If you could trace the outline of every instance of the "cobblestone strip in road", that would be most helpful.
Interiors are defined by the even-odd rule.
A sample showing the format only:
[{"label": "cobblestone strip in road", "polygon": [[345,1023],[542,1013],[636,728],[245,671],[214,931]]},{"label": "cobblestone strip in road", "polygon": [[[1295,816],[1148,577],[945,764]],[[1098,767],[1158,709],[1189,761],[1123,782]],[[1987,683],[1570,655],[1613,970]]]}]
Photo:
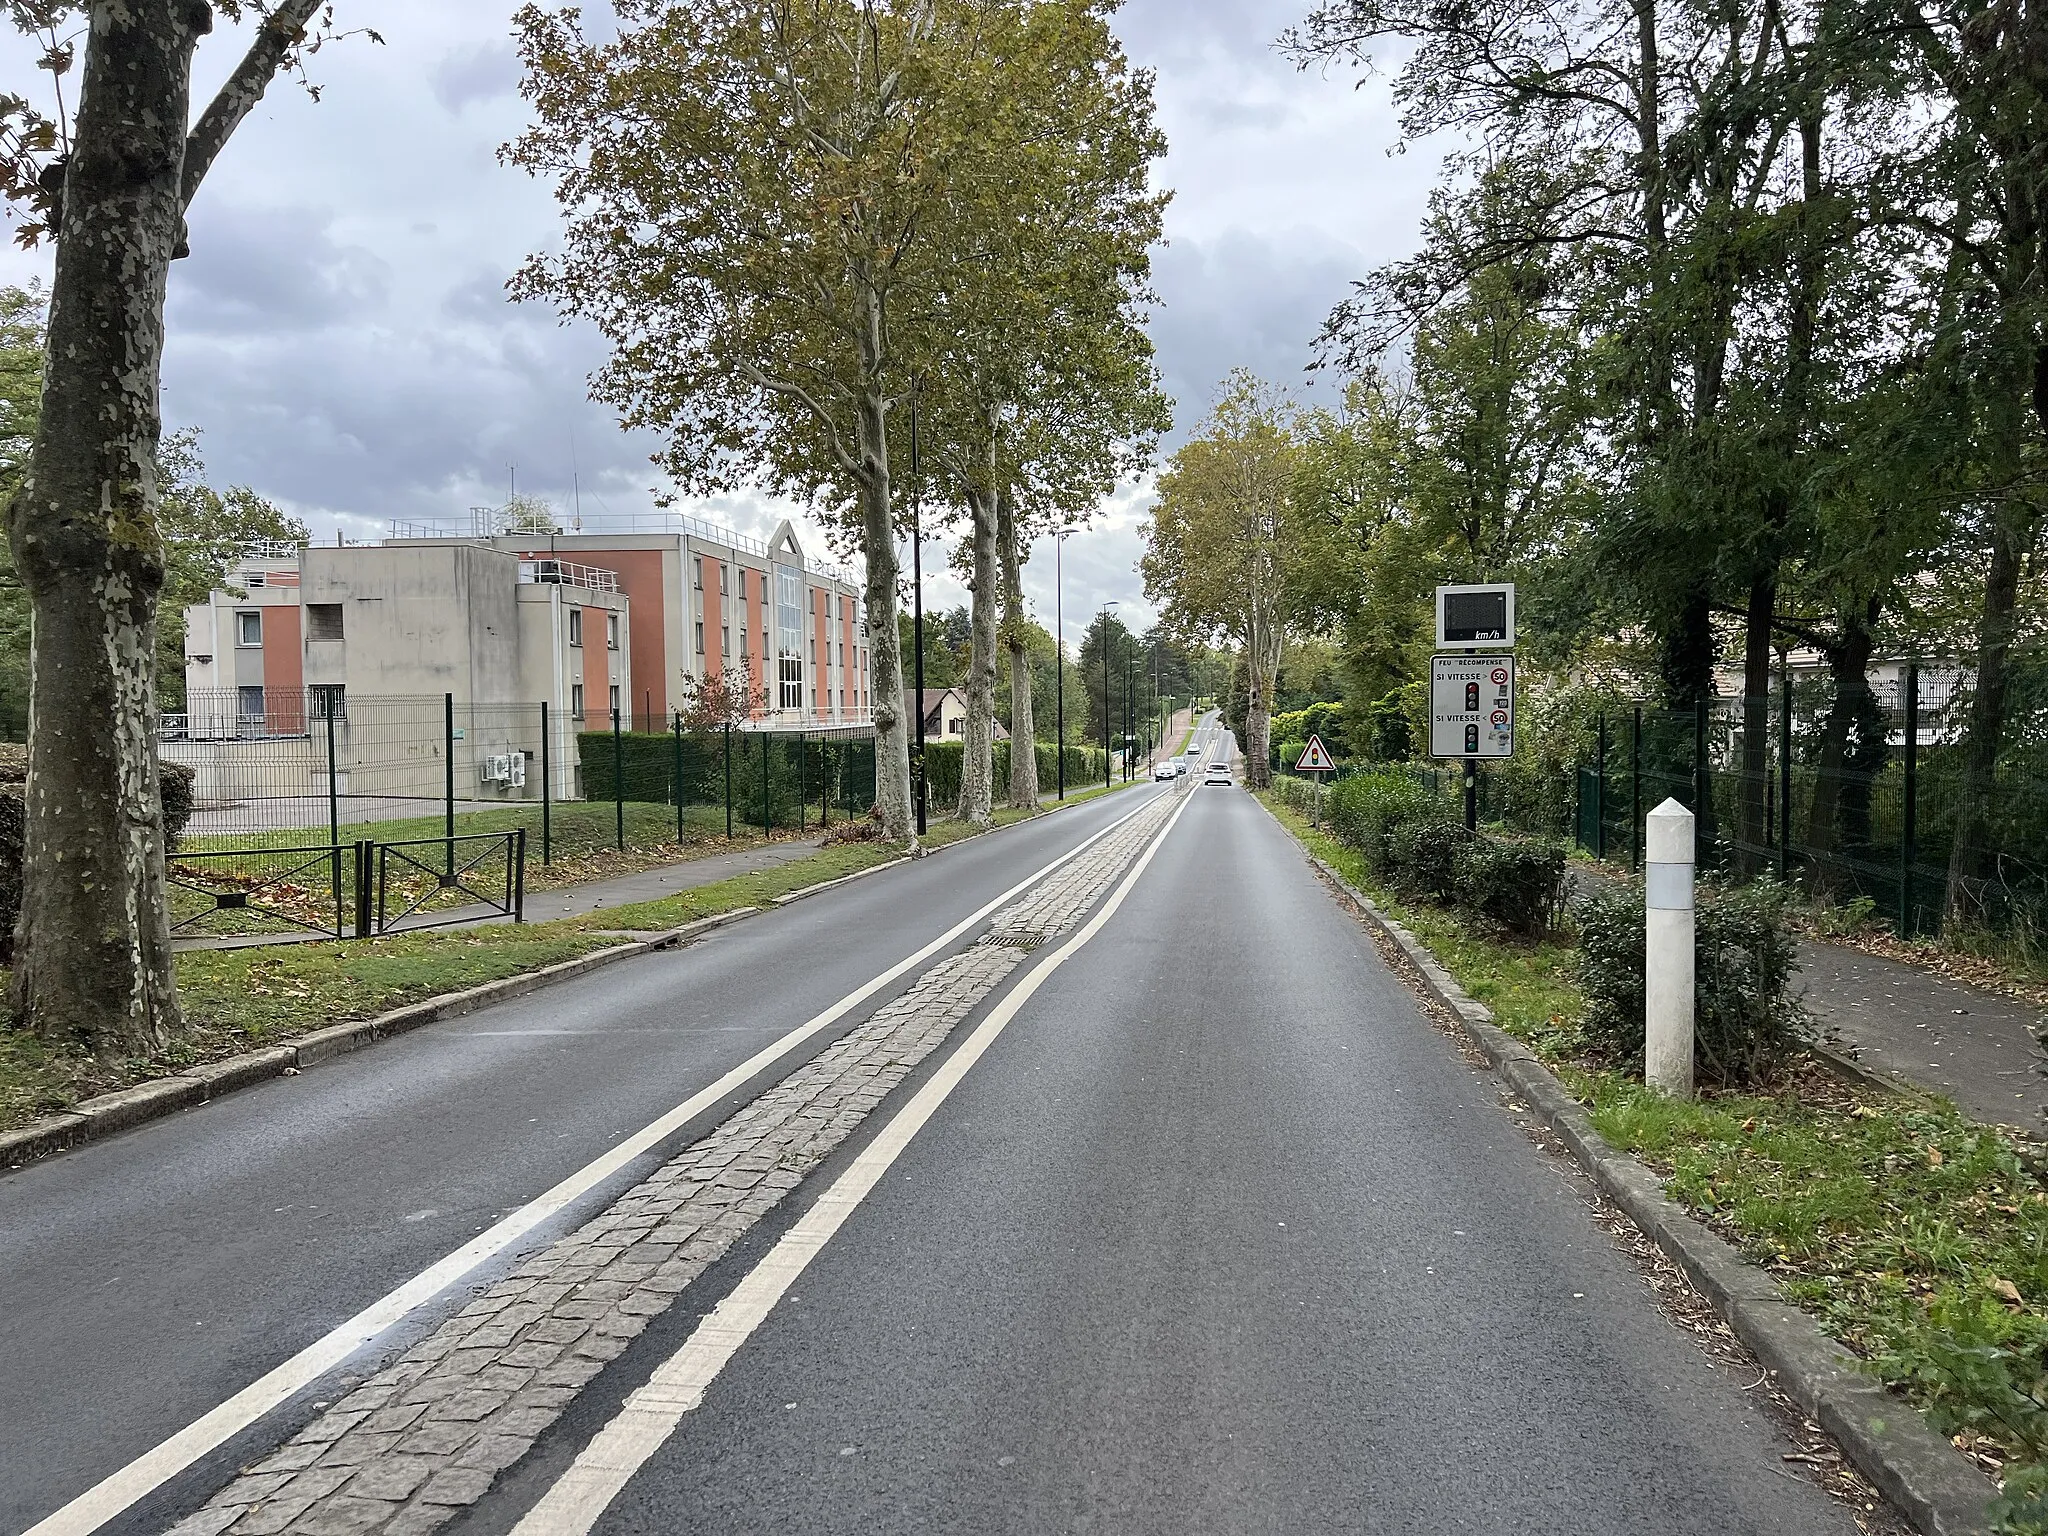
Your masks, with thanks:
[{"label": "cobblestone strip in road", "polygon": [[172,1536],[414,1536],[433,1531],[484,1495],[498,1472],[517,1461],[576,1395],[699,1275],[827,1156],[1035,947],[1077,921],[1158,829],[1178,799],[1170,794],[1002,911],[976,945],[929,968],[909,990],[688,1148],[599,1214],[489,1287],[394,1364],[356,1387],[284,1446],[243,1471],[207,1505],[174,1528]]}]

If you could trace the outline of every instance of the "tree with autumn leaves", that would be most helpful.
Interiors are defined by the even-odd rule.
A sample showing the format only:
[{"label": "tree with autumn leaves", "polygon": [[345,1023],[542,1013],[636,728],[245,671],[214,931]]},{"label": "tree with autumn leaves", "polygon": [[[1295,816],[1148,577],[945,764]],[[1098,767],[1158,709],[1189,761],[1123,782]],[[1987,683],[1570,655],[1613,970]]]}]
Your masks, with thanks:
[{"label": "tree with autumn leaves", "polygon": [[535,124],[507,154],[555,186],[566,215],[564,247],[525,266],[514,292],[594,321],[613,346],[594,389],[627,423],[661,432],[666,465],[686,490],[705,492],[747,484],[811,502],[863,561],[877,748],[877,804],[890,837],[915,841],[898,614],[907,405],[915,387],[925,408],[928,480],[968,511],[976,619],[968,690],[975,714],[962,814],[986,821],[997,611],[1005,585],[1018,632],[1014,544],[1050,511],[1074,511],[1134,464],[1164,417],[1138,315],[1160,204],[1144,183],[1163,146],[1151,121],[1150,80],[1129,68],[1106,24],[1107,0],[631,0],[616,7],[617,35],[593,40],[574,9],[527,5],[516,18]]}]

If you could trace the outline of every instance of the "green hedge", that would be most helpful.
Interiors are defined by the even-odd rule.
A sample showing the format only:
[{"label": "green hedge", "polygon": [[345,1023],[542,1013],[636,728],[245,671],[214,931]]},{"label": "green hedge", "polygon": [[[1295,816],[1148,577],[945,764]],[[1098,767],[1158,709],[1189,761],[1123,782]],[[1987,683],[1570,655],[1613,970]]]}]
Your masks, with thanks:
[{"label": "green hedge", "polygon": [[[929,808],[950,811],[958,804],[965,744],[957,740],[928,741],[925,750]],[[1104,755],[1101,750],[1072,746],[1066,748],[1066,781],[1069,789],[1084,788],[1103,779]],[[1036,747],[1040,794],[1052,793],[1056,789],[1060,754],[1057,745],[1040,742]],[[1007,797],[1009,788],[1010,741],[993,742],[993,800],[1000,805]]]},{"label": "green hedge", "polygon": [[[1360,852],[1373,878],[1405,897],[1461,908],[1512,931],[1530,936],[1548,931],[1560,915],[1566,855],[1562,845],[1511,841],[1466,831],[1450,802],[1398,770],[1357,773],[1336,782],[1324,795],[1323,819],[1332,836]],[[1275,792],[1296,809],[1307,810],[1314,790],[1306,781],[1284,777],[1275,781]]]},{"label": "green hedge", "polygon": [[[772,829],[819,821],[824,809],[820,796],[829,796],[831,820],[865,814],[873,804],[874,748],[869,738],[832,739],[738,730],[731,733],[731,809],[735,825]],[[727,739],[723,732],[674,733],[624,732],[617,738],[615,775],[614,739],[610,731],[588,731],[577,735],[584,799],[725,808]]]}]

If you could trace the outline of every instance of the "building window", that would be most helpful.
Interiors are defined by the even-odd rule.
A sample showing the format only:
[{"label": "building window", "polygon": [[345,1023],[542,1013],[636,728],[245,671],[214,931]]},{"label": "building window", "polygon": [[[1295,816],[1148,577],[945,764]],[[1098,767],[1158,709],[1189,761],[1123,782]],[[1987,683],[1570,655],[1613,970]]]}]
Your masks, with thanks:
[{"label": "building window", "polygon": [[[236,643],[238,647],[262,647],[261,613],[257,611],[237,611],[235,616],[236,628]],[[261,714],[260,705],[257,714]]]},{"label": "building window", "polygon": [[728,567],[724,562],[720,562],[718,567],[719,579],[719,593],[724,596],[728,590]]},{"label": "building window", "polygon": [[693,567],[694,571],[693,580],[694,588],[701,593],[703,589],[703,561],[701,556],[693,558]]},{"label": "building window", "polygon": [[775,568],[776,598],[778,706],[783,709],[801,710],[803,706],[802,684],[803,664],[801,645],[801,600],[802,582],[800,570],[778,564]]},{"label": "building window", "polygon": [[619,685],[613,683],[609,688],[609,709],[611,714],[614,718],[619,715],[621,700],[621,694]]},{"label": "building window", "polygon": [[[569,645],[579,647],[583,644],[583,625],[584,613],[580,607],[571,607],[568,612],[569,626]],[[579,706],[575,713],[580,717],[582,712]]]},{"label": "building window", "polygon": [[620,637],[619,615],[612,613],[606,615],[606,643],[609,650],[615,651],[619,649]]},{"label": "building window", "polygon": [[345,721],[347,717],[345,693],[345,684],[314,684],[308,690],[311,718],[317,720],[332,718],[338,721]]},{"label": "building window", "polygon": [[243,721],[261,721],[265,714],[264,688],[259,685],[244,685],[237,688],[238,716]]},{"label": "building window", "polygon": [[731,633],[730,626],[721,626],[721,656],[727,656],[731,655]]},{"label": "building window", "polygon": [[695,622],[695,650],[701,656],[705,650],[705,627],[702,619]]},{"label": "building window", "polygon": [[579,720],[585,718],[585,686],[581,683],[572,683],[570,691],[570,700],[572,717]]},{"label": "building window", "polygon": [[344,639],[343,620],[343,605],[338,603],[310,603],[306,605],[308,639],[315,641],[338,641]]},{"label": "building window", "polygon": [[809,641],[811,667],[815,670],[818,664],[817,649],[817,641],[814,634]]}]

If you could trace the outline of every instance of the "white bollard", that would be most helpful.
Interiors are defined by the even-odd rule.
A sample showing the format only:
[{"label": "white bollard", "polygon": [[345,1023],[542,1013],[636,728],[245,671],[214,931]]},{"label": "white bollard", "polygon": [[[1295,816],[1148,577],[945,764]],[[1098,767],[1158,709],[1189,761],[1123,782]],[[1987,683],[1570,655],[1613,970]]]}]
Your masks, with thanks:
[{"label": "white bollard", "polygon": [[1695,931],[1694,897],[1695,821],[1693,813],[1674,799],[1668,799],[1646,817],[1646,1035],[1645,1080],[1650,1086],[1677,1097],[1691,1099],[1694,1085]]}]

